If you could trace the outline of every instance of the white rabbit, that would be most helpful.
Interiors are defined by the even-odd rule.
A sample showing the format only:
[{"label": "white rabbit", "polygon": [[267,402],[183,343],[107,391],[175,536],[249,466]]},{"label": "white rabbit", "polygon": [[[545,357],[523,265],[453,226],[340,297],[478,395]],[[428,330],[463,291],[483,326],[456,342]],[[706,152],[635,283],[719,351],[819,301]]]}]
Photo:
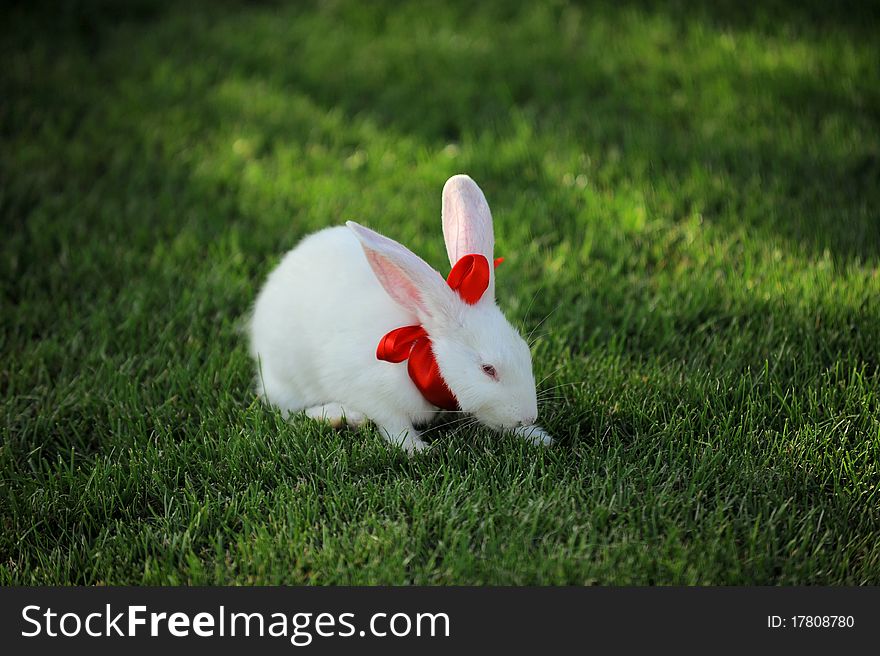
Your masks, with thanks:
[{"label": "white rabbit", "polygon": [[[440,410],[417,389],[404,363],[378,360],[377,345],[390,330],[418,324],[427,332],[430,348],[443,380],[461,409],[492,429],[517,433],[535,444],[551,444],[551,437],[537,425],[536,394],[529,347],[496,306],[494,295],[494,272],[490,265],[487,289],[476,303],[469,304],[427,263],[400,244],[355,223],[325,229],[305,237],[271,273],[256,302],[249,328],[251,354],[257,362],[258,392],[265,401],[280,408],[287,416],[304,410],[308,416],[335,424],[357,425],[371,419],[387,439],[412,453],[426,446],[415,426],[427,424]],[[494,242],[491,213],[481,190],[467,175],[450,177],[443,189],[442,210],[443,233],[451,266],[468,254],[480,254],[492,263]]]}]

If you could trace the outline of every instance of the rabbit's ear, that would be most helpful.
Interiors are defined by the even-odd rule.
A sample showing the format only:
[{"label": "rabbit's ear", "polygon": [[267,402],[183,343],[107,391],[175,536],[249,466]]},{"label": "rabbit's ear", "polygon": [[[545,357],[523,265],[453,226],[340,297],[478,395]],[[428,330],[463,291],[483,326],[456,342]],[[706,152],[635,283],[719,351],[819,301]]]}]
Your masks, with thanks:
[{"label": "rabbit's ear", "polygon": [[430,267],[427,263],[402,245],[354,222],[348,220],[346,224],[359,240],[368,261],[379,282],[390,296],[400,305],[420,317],[436,318],[450,310],[454,300],[454,294],[439,272]]},{"label": "rabbit's ear", "polygon": [[[468,175],[457,175],[450,178],[444,186],[442,197],[442,219],[444,239],[451,267],[456,265],[459,259],[468,254],[480,254],[486,257],[490,264],[493,262],[494,238],[491,212],[485,197],[475,182]],[[491,273],[490,287],[494,285],[494,273]]]}]

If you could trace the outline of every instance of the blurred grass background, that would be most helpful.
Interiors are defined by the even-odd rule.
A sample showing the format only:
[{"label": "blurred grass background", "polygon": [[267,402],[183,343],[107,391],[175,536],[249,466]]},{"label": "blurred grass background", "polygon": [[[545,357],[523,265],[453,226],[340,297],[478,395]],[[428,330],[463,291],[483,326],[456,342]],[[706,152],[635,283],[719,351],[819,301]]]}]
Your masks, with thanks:
[{"label": "blurred grass background", "polygon": [[[880,358],[880,46],[876,11],[860,3],[615,2],[179,3],[137,2],[14,3],[0,29],[0,270],[2,277],[0,500],[0,582],[7,584],[311,583],[680,584],[880,583]],[[540,413],[560,443],[546,451],[486,434],[438,430],[430,453],[410,460],[368,430],[337,433],[300,419],[288,424],[256,401],[240,323],[266,274],[299,238],[315,229],[353,218],[398,239],[445,272],[438,199],[445,178],[466,171],[482,186],[494,211],[499,255],[499,303],[526,333],[536,328],[535,376],[557,396]]]}]

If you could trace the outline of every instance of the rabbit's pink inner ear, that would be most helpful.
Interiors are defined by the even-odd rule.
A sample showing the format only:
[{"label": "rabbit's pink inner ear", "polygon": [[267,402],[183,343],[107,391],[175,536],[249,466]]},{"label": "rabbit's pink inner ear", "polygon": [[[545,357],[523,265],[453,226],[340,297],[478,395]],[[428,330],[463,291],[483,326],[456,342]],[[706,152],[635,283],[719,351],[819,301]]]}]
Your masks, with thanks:
[{"label": "rabbit's pink inner ear", "polygon": [[487,202],[481,190],[471,178],[465,175],[456,175],[449,179],[444,186],[442,200],[442,218],[444,239],[451,267],[455,265],[461,257],[473,253],[482,254],[489,260],[493,259],[494,239],[491,213]]},{"label": "rabbit's pink inner ear", "polygon": [[419,311],[428,312],[416,283],[405,272],[387,257],[376,251],[368,248],[364,248],[365,255],[378,280],[388,294],[400,305],[413,312]]}]

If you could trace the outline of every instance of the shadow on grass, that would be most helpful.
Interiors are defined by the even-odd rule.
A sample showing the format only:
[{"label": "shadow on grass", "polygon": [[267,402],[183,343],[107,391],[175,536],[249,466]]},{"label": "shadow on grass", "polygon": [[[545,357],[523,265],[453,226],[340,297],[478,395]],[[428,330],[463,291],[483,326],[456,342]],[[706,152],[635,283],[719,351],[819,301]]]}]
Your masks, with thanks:
[{"label": "shadow on grass", "polygon": [[[877,131],[879,95],[865,86],[857,91],[831,74],[816,74],[816,62],[834,57],[815,33],[802,39],[760,41],[746,11],[722,10],[704,25],[699,18],[713,11],[705,2],[682,23],[672,10],[617,8],[604,5],[521,11],[504,4],[473,11],[458,6],[444,19],[406,7],[400,11],[424,37],[401,43],[385,35],[392,17],[376,12],[354,15],[343,8],[309,17],[309,33],[281,30],[268,18],[243,17],[248,37],[241,36],[239,22],[218,26],[196,38],[199,49],[222,62],[219,68],[283,94],[305,94],[328,112],[342,110],[349,121],[368,120],[391,134],[405,135],[432,147],[494,135],[502,140],[517,129],[516,115],[534,124],[534,154],[521,171],[491,172],[547,198],[560,194],[561,181],[545,171],[532,172],[541,150],[577,149],[607,169],[584,171],[609,189],[634,183],[634,172],[645,172],[635,183],[656,197],[653,212],[673,222],[696,211],[709,221],[736,231],[758,230],[806,248],[813,256],[828,248],[838,258],[874,259],[880,252],[880,218],[871,199],[880,179],[880,150],[875,142],[862,143],[857,131]],[[755,21],[764,26],[764,15],[787,21],[817,27],[830,14],[822,7],[801,11],[778,5],[770,12],[754,12]],[[746,57],[734,52],[701,56],[700,49],[718,46],[728,34],[733,41],[755,39],[758,45],[745,43]],[[610,52],[606,28],[635,53]],[[491,168],[492,152],[473,162],[477,168]],[[549,40],[548,35],[571,28],[569,39]],[[573,221],[574,207],[557,217],[558,222]],[[857,31],[858,22],[844,19],[843,28]],[[510,20],[502,31],[499,17]],[[649,48],[638,44],[647,35]]]},{"label": "shadow on grass", "polygon": [[[114,24],[124,23],[149,45],[133,41],[130,57],[166,59],[183,83],[212,86],[226,79],[243,79],[282,96],[304,94],[327,113],[342,111],[346,121],[368,120],[390,134],[405,135],[429,147],[514,133],[519,115],[534,126],[533,151],[520,170],[494,171],[487,181],[515,185],[545,198],[561,195],[561,182],[553,171],[533,171],[543,149],[582,152],[595,163],[583,173],[604,192],[635,185],[648,195],[651,214],[671,222],[698,213],[714,225],[775,235],[816,256],[828,248],[838,259],[875,259],[880,251],[880,220],[873,195],[880,182],[880,151],[876,142],[863,143],[848,127],[877,132],[879,94],[868,86],[857,89],[811,62],[797,63],[797,56],[826,61],[835,55],[824,51],[820,28],[830,25],[859,41],[867,20],[861,12],[780,2],[746,10],[733,3],[623,4],[590,3],[525,9],[514,3],[450,5],[442,16],[417,3],[402,5],[386,15],[381,8],[342,3],[317,8],[226,4],[218,12],[199,4],[189,10],[143,2],[125,9],[107,2],[70,4],[60,20],[74,33],[73,42],[86,49],[113,42]],[[215,125],[253,121],[226,104]],[[718,44],[728,35],[737,45],[746,38],[758,41],[726,54]],[[577,208],[570,201],[553,220],[573,224]],[[401,21],[412,22],[413,38],[402,40],[391,30]],[[171,15],[170,19],[155,43],[150,41],[153,22]],[[218,109],[203,101],[187,110],[214,116]],[[492,169],[490,152],[473,160],[475,169]],[[164,52],[160,44],[182,38],[188,46]],[[794,34],[791,43],[775,38],[761,42],[768,29],[773,34]]]}]

